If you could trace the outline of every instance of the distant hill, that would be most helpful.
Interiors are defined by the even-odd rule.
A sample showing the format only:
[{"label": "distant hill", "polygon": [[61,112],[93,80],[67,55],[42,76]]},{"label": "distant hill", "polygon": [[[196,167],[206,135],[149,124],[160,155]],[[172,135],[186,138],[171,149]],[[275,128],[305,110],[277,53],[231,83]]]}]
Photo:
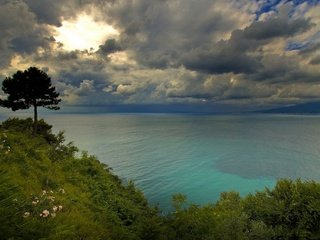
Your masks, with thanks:
[{"label": "distant hill", "polygon": [[320,102],[309,102],[311,103],[296,104],[298,105],[283,107],[277,108],[260,111],[258,112],[261,113],[276,113],[283,114],[287,113],[292,114],[320,114]]}]

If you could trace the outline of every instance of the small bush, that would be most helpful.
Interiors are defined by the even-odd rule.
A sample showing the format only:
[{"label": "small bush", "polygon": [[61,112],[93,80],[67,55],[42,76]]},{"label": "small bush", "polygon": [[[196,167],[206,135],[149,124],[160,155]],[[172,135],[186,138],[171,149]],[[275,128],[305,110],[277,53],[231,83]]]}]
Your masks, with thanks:
[{"label": "small bush", "polygon": [[[33,131],[33,120],[30,118],[25,119],[13,118],[9,118],[9,119],[3,122],[0,127],[2,130],[9,131],[19,132],[31,135]],[[52,143],[57,141],[57,139],[53,133],[52,135],[52,126],[48,124],[42,119],[38,121],[37,131],[37,135],[42,136],[48,143]]]}]

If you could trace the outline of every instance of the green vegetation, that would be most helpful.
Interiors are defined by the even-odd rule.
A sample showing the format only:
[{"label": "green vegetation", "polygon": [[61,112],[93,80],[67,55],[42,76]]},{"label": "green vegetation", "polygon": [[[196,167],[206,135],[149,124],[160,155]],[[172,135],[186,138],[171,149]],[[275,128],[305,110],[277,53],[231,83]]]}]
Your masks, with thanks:
[{"label": "green vegetation", "polygon": [[7,77],[3,80],[2,84],[2,88],[3,92],[7,94],[7,99],[0,99],[0,106],[10,108],[14,111],[21,109],[28,109],[33,105],[34,112],[34,116],[33,133],[36,134],[37,130],[38,117],[38,113],[37,111],[38,107],[44,107],[48,109],[59,110],[58,103],[62,100],[58,98],[60,93],[57,93],[51,83],[51,79],[46,73],[35,67],[31,67],[24,71],[18,71],[11,77]]},{"label": "green vegetation", "polygon": [[173,195],[173,211],[165,216],[161,215],[156,208],[150,207],[143,195],[131,182],[125,184],[117,177],[111,173],[109,168],[94,157],[84,152],[80,154],[75,146],[70,143],[66,144],[62,132],[56,135],[52,134],[51,127],[42,120],[38,121],[38,135],[33,136],[33,119],[10,119],[2,123],[0,130],[0,239],[162,239],[215,239],[320,239],[320,184],[312,181],[307,182],[287,180],[279,180],[274,189],[268,189],[241,198],[237,192],[222,193],[217,203],[200,206],[189,203],[183,194]]},{"label": "green vegetation", "polygon": [[0,239],[147,239],[153,239],[155,235],[159,235],[158,225],[151,223],[160,221],[156,210],[148,207],[147,202],[140,191],[135,188],[131,182],[125,187],[117,177],[110,173],[108,167],[102,164],[94,157],[82,152],[81,158],[75,156],[77,149],[71,144],[63,144],[64,139],[62,132],[55,136],[51,133],[51,127],[43,121],[39,121],[37,137],[32,135],[32,119],[21,120],[11,119],[4,122],[1,127],[1,133],[0,159],[1,163],[0,182]]}]

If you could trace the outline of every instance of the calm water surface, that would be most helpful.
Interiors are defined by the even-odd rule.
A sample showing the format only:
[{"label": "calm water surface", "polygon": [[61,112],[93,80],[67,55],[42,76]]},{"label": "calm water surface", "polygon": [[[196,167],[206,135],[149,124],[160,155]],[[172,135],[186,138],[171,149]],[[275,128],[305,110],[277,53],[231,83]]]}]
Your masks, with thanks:
[{"label": "calm water surface", "polygon": [[286,177],[320,180],[320,116],[256,115],[222,116],[167,115],[129,114],[61,114],[57,115],[46,115],[44,119],[54,126],[55,131],[65,129],[67,140],[74,141],[79,148],[97,156],[100,160],[113,168],[113,172],[124,179],[132,179],[139,188],[143,190],[150,203],[159,205],[165,211],[170,210],[170,200],[173,193],[181,192],[187,195],[190,201],[200,204],[211,202],[218,199],[220,192],[236,190],[243,194],[274,186],[276,179]]}]

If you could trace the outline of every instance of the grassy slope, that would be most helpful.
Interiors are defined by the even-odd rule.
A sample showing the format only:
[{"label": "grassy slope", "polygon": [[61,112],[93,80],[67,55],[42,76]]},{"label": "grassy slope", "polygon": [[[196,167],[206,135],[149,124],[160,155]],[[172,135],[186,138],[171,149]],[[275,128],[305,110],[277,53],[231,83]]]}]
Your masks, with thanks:
[{"label": "grassy slope", "polygon": [[[157,210],[148,207],[147,202],[141,193],[130,183],[125,187],[117,177],[110,173],[107,167],[99,162],[95,157],[83,153],[81,157],[74,157],[76,149],[71,145],[67,146],[63,144],[63,135],[57,137],[50,135],[50,131],[44,130],[47,140],[42,136],[33,137],[30,133],[30,129],[24,127],[12,130],[12,126],[3,126],[0,133],[1,142],[0,157],[1,168],[0,181],[0,226],[1,238],[6,239],[14,235],[16,239],[37,239],[44,237],[51,239],[151,239],[157,230],[157,224],[149,224],[154,221],[158,221]],[[40,215],[45,209],[51,213],[46,217]],[[62,206],[62,210],[54,212],[52,208]],[[17,125],[17,123],[11,123],[7,125]]]}]

